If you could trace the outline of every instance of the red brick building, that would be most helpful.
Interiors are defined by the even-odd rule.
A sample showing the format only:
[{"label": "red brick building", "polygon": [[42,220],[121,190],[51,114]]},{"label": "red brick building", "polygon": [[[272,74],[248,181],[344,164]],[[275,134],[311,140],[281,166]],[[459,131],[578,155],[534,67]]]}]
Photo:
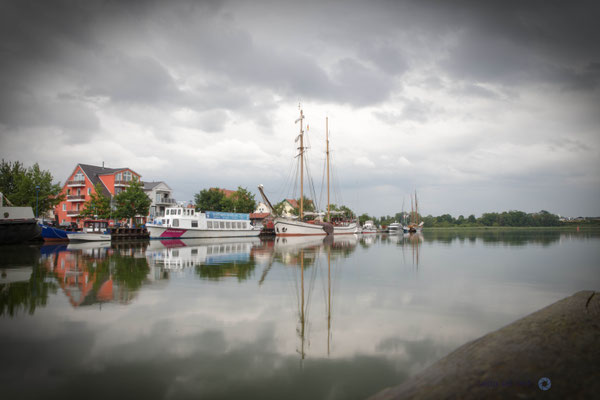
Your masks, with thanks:
[{"label": "red brick building", "polygon": [[68,178],[64,185],[61,193],[66,194],[66,199],[55,207],[55,213],[59,223],[67,223],[74,222],[80,225],[82,219],[79,214],[82,209],[85,202],[90,199],[90,195],[95,192],[95,184],[100,183],[104,195],[110,198],[115,195],[126,189],[134,179],[141,180],[141,176],[134,171],[128,168],[112,168],[102,167],[84,164],[78,164]]}]

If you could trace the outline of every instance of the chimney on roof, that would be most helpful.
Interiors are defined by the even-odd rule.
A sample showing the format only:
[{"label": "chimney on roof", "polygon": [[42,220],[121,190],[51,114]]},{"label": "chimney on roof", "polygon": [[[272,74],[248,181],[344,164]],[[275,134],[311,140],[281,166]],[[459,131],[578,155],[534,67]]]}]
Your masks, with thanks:
[{"label": "chimney on roof", "polygon": [[102,169],[104,169],[104,160],[102,163]]}]

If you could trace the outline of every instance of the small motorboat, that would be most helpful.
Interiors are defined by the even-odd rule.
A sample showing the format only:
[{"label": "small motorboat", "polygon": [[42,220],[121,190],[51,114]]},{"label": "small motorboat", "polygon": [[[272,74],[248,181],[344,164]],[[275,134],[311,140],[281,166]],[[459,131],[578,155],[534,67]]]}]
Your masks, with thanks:
[{"label": "small motorboat", "polygon": [[85,220],[84,223],[84,228],[82,232],[77,232],[67,233],[67,236],[70,241],[111,241],[111,235],[108,229],[108,221],[104,220]]}]

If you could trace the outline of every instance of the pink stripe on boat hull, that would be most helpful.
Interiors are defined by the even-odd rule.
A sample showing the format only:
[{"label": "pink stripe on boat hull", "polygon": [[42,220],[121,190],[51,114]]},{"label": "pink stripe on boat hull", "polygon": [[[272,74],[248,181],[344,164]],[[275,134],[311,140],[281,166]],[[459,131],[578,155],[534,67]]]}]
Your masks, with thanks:
[{"label": "pink stripe on boat hull", "polygon": [[187,230],[183,229],[173,229],[169,228],[164,231],[159,237],[162,238],[178,238],[182,236]]}]

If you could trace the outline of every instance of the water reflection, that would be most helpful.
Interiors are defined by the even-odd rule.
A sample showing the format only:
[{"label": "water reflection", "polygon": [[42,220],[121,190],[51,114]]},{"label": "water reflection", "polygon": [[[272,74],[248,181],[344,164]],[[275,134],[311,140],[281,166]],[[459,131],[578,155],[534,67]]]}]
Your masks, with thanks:
[{"label": "water reflection", "polygon": [[170,272],[183,270],[187,268],[193,268],[197,276],[202,279],[218,281],[228,277],[236,277],[239,282],[249,279],[253,274],[257,261],[262,258],[267,247],[259,238],[224,238],[220,239],[183,239],[152,241],[148,247],[146,256],[152,265]]},{"label": "water reflection", "polygon": [[144,257],[139,257],[142,247],[131,245],[124,249],[112,248],[110,242],[70,244],[64,249],[59,248],[50,253],[45,250],[42,259],[42,264],[49,273],[53,276],[73,307],[87,306],[109,302],[127,304],[131,302],[144,282],[149,272],[149,267]]},{"label": "water reflection", "polygon": [[[0,375],[4,376],[3,395],[8,398],[52,398],[83,391],[93,396],[195,398],[365,398],[416,373],[459,346],[577,291],[600,286],[598,235],[583,233],[538,232],[489,235],[485,232],[423,232],[423,236],[384,235],[293,238],[116,242],[112,244],[1,247],[0,348],[4,363],[0,364]],[[104,391],[109,381],[112,392]]]},{"label": "water reflection", "polygon": [[485,244],[516,246],[523,246],[531,244],[538,244],[544,246],[548,246],[556,243],[562,240],[574,239],[595,238],[600,237],[599,231],[566,232],[556,229],[476,229],[472,230],[466,229],[441,229],[437,230],[427,230],[423,233],[425,242],[437,242],[449,244],[456,242],[468,242],[472,243],[481,242]]}]

